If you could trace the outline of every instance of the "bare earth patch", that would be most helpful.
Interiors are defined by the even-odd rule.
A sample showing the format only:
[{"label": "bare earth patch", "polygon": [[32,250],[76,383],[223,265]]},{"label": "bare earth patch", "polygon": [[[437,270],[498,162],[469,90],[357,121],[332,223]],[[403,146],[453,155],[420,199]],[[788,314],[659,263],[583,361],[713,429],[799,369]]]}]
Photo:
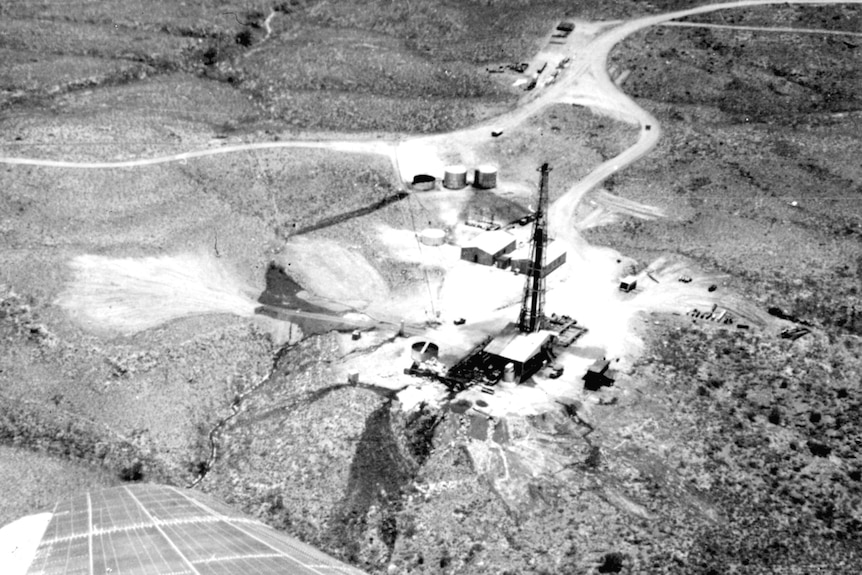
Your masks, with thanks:
[{"label": "bare earth patch", "polygon": [[129,334],[152,328],[172,320],[199,314],[222,313],[251,316],[257,306],[251,294],[252,290],[236,279],[221,262],[209,256],[193,254],[182,254],[174,256],[135,258],[114,258],[92,255],[80,255],[70,262],[75,277],[55,303],[63,308],[81,325],[87,329],[97,331],[112,331]]},{"label": "bare earth patch", "polygon": [[358,250],[350,249],[330,240],[301,238],[294,238],[285,247],[277,262],[305,288],[313,294],[315,302],[324,305],[338,304],[342,306],[363,309],[373,302],[387,299],[389,291],[387,285],[375,268],[368,262]]}]

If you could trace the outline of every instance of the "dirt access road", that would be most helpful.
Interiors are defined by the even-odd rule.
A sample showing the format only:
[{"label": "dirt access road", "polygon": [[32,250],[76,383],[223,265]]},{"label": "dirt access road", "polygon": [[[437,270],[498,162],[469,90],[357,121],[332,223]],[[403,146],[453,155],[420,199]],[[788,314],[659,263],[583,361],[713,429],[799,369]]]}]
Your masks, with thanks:
[{"label": "dirt access road", "polygon": [[[184,162],[206,156],[275,148],[311,148],[343,153],[383,155],[389,159],[401,182],[417,173],[433,173],[455,154],[464,160],[476,161],[475,152],[491,141],[491,131],[514,129],[546,107],[556,104],[578,104],[641,127],[638,141],[619,155],[601,164],[574,185],[550,207],[550,221],[558,239],[568,242],[571,264],[587,276],[608,279],[604,284],[611,285],[619,272],[617,255],[608,249],[589,246],[575,229],[575,210],[585,194],[611,175],[643,157],[653,149],[661,136],[660,126],[654,117],[640,107],[613,83],[606,69],[609,52],[616,44],[637,31],[684,17],[724,9],[781,3],[776,0],[757,0],[715,4],[623,22],[580,23],[567,44],[559,49],[542,51],[536,58],[546,59],[551,70],[568,57],[572,65],[561,69],[554,84],[543,83],[526,95],[514,110],[466,129],[444,134],[396,139],[304,140],[234,144],[158,157],[109,162],[73,162],[28,158],[0,157],[0,163],[75,169],[135,168],[170,162]],[[141,281],[140,268],[124,260],[101,261],[103,267],[76,278],[77,287],[66,294],[70,309],[101,322],[111,319],[122,329],[133,331],[150,324],[137,305],[118,306],[120,302],[142,301],[141,294],[155,295],[178,287],[173,279],[183,277],[178,273],[167,274],[163,286]],[[200,289],[186,295],[170,313],[170,318],[200,313],[232,311],[246,316],[253,307],[246,290],[236,286],[226,291],[210,285],[202,277]],[[161,269],[173,270],[179,260],[170,258],[148,263]],[[101,278],[118,276],[128,279],[120,289]],[[788,0],[795,4],[834,4],[833,0]],[[598,293],[580,293],[583,301],[602,301]],[[676,295],[675,307],[684,303],[682,296]],[[619,303],[608,294],[603,294],[617,308]],[[214,266],[201,264],[199,269],[208,269]],[[624,329],[621,316],[617,329]]]},{"label": "dirt access road", "polygon": [[732,25],[696,22],[666,22],[661,25],[675,27],[687,27],[706,28],[724,30],[732,30],[781,33],[804,33],[830,35],[862,37],[862,32],[856,32],[840,30],[813,29],[805,28],[779,27]]},{"label": "dirt access road", "polygon": [[[416,174],[411,169],[421,157],[423,164],[437,164],[437,169],[424,169],[424,173],[438,171],[443,164],[443,152],[454,148],[469,151],[491,140],[490,132],[515,128],[546,107],[557,103],[580,104],[600,112],[641,126],[640,138],[636,143],[619,155],[599,165],[583,179],[575,184],[551,208],[551,224],[558,231],[570,230],[567,239],[580,243],[574,236],[572,224],[574,211],[584,194],[611,175],[641,158],[654,148],[661,134],[660,126],[654,117],[641,108],[612,82],[607,71],[607,57],[613,47],[628,36],[648,27],[663,24],[676,19],[720,10],[774,4],[837,4],[835,0],[743,0],[734,2],[712,4],[664,14],[639,18],[627,22],[585,23],[567,46],[565,55],[573,64],[562,71],[557,82],[525,97],[516,109],[467,129],[433,136],[407,137],[400,140],[375,140],[365,139],[330,141],[321,140],[244,143],[157,157],[111,162],[70,162],[32,158],[0,157],[0,163],[76,169],[95,169],[140,167],[171,162],[182,162],[206,156],[275,148],[304,148],[325,149],[342,153],[374,154],[389,157],[400,180],[404,181]],[[848,0],[849,3],[862,3],[862,0]]]}]

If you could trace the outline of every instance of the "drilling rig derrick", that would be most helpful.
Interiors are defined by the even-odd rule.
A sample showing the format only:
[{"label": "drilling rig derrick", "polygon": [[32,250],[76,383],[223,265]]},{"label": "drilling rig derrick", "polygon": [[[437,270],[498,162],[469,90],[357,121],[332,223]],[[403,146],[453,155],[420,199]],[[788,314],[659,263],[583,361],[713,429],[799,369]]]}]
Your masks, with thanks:
[{"label": "drilling rig derrick", "polygon": [[531,260],[526,279],[519,320],[519,330],[524,333],[534,333],[544,328],[544,322],[545,276],[544,272],[548,243],[547,216],[548,192],[548,177],[550,170],[548,163],[544,163],[539,169],[540,173],[539,199],[534,221],[531,242]]}]

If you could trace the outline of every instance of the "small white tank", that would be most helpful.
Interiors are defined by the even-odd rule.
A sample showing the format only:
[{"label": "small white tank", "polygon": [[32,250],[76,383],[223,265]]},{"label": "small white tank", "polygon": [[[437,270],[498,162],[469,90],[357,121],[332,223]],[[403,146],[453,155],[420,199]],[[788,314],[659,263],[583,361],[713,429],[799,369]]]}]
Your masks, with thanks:
[{"label": "small white tank", "polygon": [[503,374],[502,378],[504,382],[515,382],[515,373],[514,364],[510,362],[504,366]]},{"label": "small white tank", "polygon": [[435,228],[425,228],[420,234],[419,239],[422,244],[430,246],[440,246],[444,244],[446,234],[444,230]]},{"label": "small white tank", "polygon": [[433,358],[437,358],[439,353],[439,346],[436,344],[429,341],[416,341],[411,347],[411,355],[413,360],[417,362],[426,362]]},{"label": "small white tank", "polygon": [[421,191],[429,191],[434,190],[436,184],[436,180],[433,176],[426,174],[418,174],[413,177],[412,186],[414,190]]},{"label": "small white tank", "polygon": [[444,173],[444,179],[443,184],[445,188],[455,190],[464,188],[467,184],[467,170],[465,166],[461,165],[450,165],[445,168]]},{"label": "small white tank", "polygon": [[473,185],[478,188],[485,189],[491,189],[496,187],[497,183],[497,169],[495,166],[488,164],[477,166],[475,173]]}]

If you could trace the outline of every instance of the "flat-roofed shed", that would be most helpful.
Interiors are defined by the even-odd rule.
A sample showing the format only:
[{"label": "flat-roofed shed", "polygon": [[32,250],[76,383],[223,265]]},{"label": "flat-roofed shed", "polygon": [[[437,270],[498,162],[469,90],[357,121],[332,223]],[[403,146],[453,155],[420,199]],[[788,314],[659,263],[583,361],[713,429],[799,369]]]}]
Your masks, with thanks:
[{"label": "flat-roofed shed", "polygon": [[472,262],[490,266],[495,264],[496,260],[503,255],[511,252],[515,249],[516,241],[514,236],[503,230],[493,230],[484,232],[477,235],[462,246],[461,251],[461,259]]},{"label": "flat-roofed shed", "polygon": [[506,363],[514,363],[516,381],[523,382],[541,368],[548,356],[548,350],[553,341],[555,333],[545,330],[529,333],[522,333],[515,324],[510,324],[483,349],[493,364],[500,368],[504,367]]},{"label": "flat-roofed shed", "polygon": [[[545,277],[553,271],[563,265],[566,261],[567,254],[564,242],[550,241],[548,244],[542,276]],[[512,252],[511,257],[511,265],[512,269],[524,274],[529,273],[533,265],[532,258],[532,246],[528,244]]]}]

